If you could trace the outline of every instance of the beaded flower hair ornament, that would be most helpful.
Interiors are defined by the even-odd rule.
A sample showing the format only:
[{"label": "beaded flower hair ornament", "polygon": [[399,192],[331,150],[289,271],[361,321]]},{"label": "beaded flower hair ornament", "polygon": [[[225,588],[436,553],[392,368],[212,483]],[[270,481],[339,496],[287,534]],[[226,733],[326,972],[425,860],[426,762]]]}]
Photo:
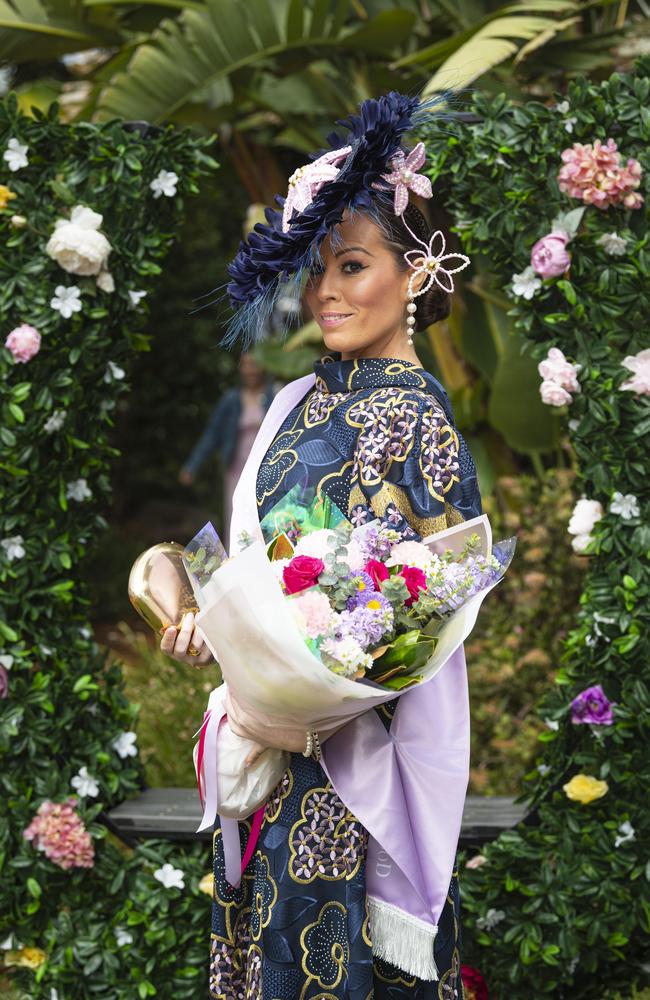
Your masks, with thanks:
[{"label": "beaded flower hair ornament", "polygon": [[230,280],[227,290],[235,312],[224,341],[227,346],[240,339],[247,345],[261,338],[277,297],[290,279],[299,277],[318,263],[321,244],[343,219],[345,212],[362,211],[372,217],[377,212],[379,200],[392,196],[394,212],[419,246],[403,255],[412,272],[408,282],[407,329],[410,344],[416,323],[416,298],[426,293],[435,282],[448,293],[455,290],[452,275],[469,265],[469,258],[458,253],[447,254],[443,233],[436,231],[427,244],[411,230],[404,217],[410,192],[427,199],[432,197],[431,180],[419,172],[427,159],[422,141],[409,151],[402,146],[404,136],[429,117],[441,104],[447,106],[448,94],[425,101],[392,92],[376,100],[363,101],[358,114],[338,123],[350,132],[344,139],[335,132],[327,138],[331,148],[295,171],[289,180],[287,198],[276,197],[281,211],[266,209],[267,224],[257,224],[228,269]]}]

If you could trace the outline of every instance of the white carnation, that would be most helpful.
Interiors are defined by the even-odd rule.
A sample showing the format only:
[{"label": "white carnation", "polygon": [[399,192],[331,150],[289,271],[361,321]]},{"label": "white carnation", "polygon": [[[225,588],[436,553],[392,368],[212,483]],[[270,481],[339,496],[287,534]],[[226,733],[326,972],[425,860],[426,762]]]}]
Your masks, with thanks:
[{"label": "white carnation", "polygon": [[79,205],[72,209],[70,219],[58,219],[55,224],[55,229],[46,247],[47,254],[53,259],[67,272],[82,275],[98,275],[104,269],[112,248],[105,235],[99,231],[103,216],[84,206]]}]

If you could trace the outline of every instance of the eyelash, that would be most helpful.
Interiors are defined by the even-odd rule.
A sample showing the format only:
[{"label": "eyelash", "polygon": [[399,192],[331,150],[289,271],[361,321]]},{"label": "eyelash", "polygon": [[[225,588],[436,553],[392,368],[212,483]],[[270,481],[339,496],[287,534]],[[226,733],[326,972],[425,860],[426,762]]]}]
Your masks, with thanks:
[{"label": "eyelash", "polygon": [[[342,273],[349,275],[356,275],[366,268],[367,265],[363,265],[360,261],[349,260],[344,262],[341,267]],[[323,275],[323,269],[314,268],[309,272],[308,281],[311,286]],[[350,267],[354,268],[354,270],[345,270]]]}]

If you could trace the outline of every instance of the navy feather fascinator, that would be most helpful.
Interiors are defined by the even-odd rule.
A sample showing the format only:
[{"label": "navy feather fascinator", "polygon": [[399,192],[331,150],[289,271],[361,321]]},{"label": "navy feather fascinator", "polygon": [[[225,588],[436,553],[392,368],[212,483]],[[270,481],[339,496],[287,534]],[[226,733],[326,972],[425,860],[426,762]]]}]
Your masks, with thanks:
[{"label": "navy feather fascinator", "polygon": [[[277,297],[287,281],[313,265],[318,258],[320,246],[332,228],[341,222],[346,211],[371,211],[381,195],[382,177],[389,168],[390,160],[402,150],[404,137],[425,119],[435,106],[445,103],[448,98],[443,94],[423,103],[417,98],[391,92],[377,99],[368,99],[361,104],[359,113],[337,123],[346,131],[328,135],[329,150],[314,154],[313,159],[323,163],[322,181],[303,208],[292,203],[289,219],[284,198],[275,198],[280,210],[266,209],[266,224],[258,223],[240,248],[228,269],[230,280],[227,291],[235,312],[223,342],[228,346],[241,339],[246,346],[262,338]],[[305,169],[301,167],[290,180],[290,196]]]}]

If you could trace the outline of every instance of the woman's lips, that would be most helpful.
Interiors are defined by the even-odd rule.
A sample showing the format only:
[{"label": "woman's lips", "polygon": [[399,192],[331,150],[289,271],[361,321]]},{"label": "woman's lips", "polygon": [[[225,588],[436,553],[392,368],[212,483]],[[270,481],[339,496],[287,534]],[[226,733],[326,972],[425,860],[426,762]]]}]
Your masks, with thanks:
[{"label": "woman's lips", "polygon": [[350,314],[330,312],[328,313],[321,313],[320,318],[322,326],[329,328],[335,327],[341,324],[351,316]]}]

